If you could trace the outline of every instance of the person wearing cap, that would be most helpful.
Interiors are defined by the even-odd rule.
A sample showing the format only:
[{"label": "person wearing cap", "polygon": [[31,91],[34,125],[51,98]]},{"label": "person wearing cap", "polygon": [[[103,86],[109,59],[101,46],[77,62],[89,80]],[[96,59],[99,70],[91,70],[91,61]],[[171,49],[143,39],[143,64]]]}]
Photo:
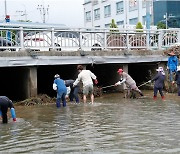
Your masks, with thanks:
[{"label": "person wearing cap", "polygon": [[[175,79],[177,86],[178,92],[178,96],[180,96],[180,66],[178,66],[177,69],[176,76],[175,74]],[[174,80],[173,83],[175,83]]]},{"label": "person wearing cap", "polygon": [[118,69],[117,73],[119,73],[120,79],[116,84],[115,82],[115,86],[116,86],[120,85],[124,83],[132,90],[137,91],[142,97],[143,95],[143,94],[141,90],[139,90],[139,89],[136,85],[136,83],[130,75],[123,71],[123,69],[119,68],[121,69]]},{"label": "person wearing cap", "polygon": [[87,95],[90,94],[91,103],[93,104],[94,102],[93,85],[93,81],[94,79],[94,83],[97,84],[98,84],[98,82],[97,78],[94,73],[93,73],[89,70],[84,70],[84,67],[82,65],[78,65],[77,68],[77,69],[79,72],[78,77],[73,84],[74,87],[77,86],[80,81],[83,83],[83,102],[86,103],[87,101]]},{"label": "person wearing cap", "polygon": [[160,68],[156,69],[157,73],[153,78],[153,79],[149,81],[155,81],[154,86],[154,94],[153,99],[156,100],[157,98],[157,94],[158,90],[159,92],[161,96],[161,97],[163,101],[165,97],[164,96],[163,92],[165,77],[165,73],[163,69],[163,67],[158,67]]},{"label": "person wearing cap", "polygon": [[73,102],[73,99],[75,99],[76,103],[79,103],[79,98],[78,94],[80,86],[79,88],[79,84],[73,87],[73,83],[76,81],[71,79],[69,80],[65,80],[65,83],[66,87],[70,87],[70,91],[69,96],[70,101]]},{"label": "person wearing cap", "polygon": [[169,79],[171,83],[173,80],[173,72],[176,73],[178,64],[178,59],[174,52],[171,52],[167,54],[171,57],[168,58],[167,67],[168,71],[169,69]]},{"label": "person wearing cap", "polygon": [[58,74],[57,74],[53,77],[55,78],[54,81],[53,85],[53,89],[57,91],[56,106],[58,108],[62,107],[61,106],[61,100],[63,104],[63,107],[67,106],[66,105],[66,101],[65,97],[67,93],[67,90],[64,80],[60,79],[60,75]]},{"label": "person wearing cap", "polygon": [[2,123],[8,123],[7,112],[8,112],[8,108],[10,108],[11,113],[14,123],[16,120],[16,118],[14,106],[12,102],[8,97],[4,96],[0,96],[0,114],[2,118]]}]

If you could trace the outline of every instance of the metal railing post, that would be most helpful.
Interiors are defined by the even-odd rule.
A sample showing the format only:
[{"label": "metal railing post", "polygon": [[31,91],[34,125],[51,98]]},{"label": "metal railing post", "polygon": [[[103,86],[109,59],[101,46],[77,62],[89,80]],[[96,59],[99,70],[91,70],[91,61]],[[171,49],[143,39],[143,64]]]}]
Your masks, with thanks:
[{"label": "metal railing post", "polygon": [[81,29],[79,29],[79,48],[81,51],[82,47],[82,39],[83,35],[82,34]]},{"label": "metal railing post", "polygon": [[150,30],[148,29],[146,29],[146,46],[148,51],[150,48],[150,44],[149,46],[150,40]]},{"label": "metal railing post", "polygon": [[51,44],[52,50],[55,50],[55,46],[54,37],[54,28],[51,28]]},{"label": "metal railing post", "polygon": [[107,50],[107,32],[105,28],[104,33],[104,49]]},{"label": "metal railing post", "polygon": [[158,48],[159,50],[162,49],[162,40],[163,36],[162,38],[163,34],[163,31],[162,30],[158,32],[159,36],[158,34]]},{"label": "metal railing post", "polygon": [[180,43],[180,30],[177,31],[177,36],[178,42],[176,43]]},{"label": "metal railing post", "polygon": [[23,27],[20,27],[20,50],[24,50],[25,49],[24,46],[24,38],[23,31]]},{"label": "metal railing post", "polygon": [[126,45],[127,48],[128,53],[130,49],[129,38],[129,33],[130,32],[126,31],[126,44],[127,46]]}]

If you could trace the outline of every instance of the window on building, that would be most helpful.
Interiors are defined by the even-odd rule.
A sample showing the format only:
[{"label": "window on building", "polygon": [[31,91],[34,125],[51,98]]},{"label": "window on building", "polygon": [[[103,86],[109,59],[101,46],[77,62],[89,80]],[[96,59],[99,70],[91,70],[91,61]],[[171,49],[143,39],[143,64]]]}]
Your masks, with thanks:
[{"label": "window on building", "polygon": [[142,23],[144,26],[146,23],[146,16],[143,16]]},{"label": "window on building", "polygon": [[109,24],[105,24],[105,28],[110,28],[110,22]]},{"label": "window on building", "polygon": [[100,18],[100,8],[96,9],[94,11],[94,20],[99,20]]},{"label": "window on building", "polygon": [[119,21],[118,20],[117,25],[124,25],[124,21]]},{"label": "window on building", "polygon": [[[146,16],[143,16],[142,19],[142,24],[145,25],[146,25]],[[151,16],[150,14],[150,18],[151,20]]]},{"label": "window on building", "polygon": [[98,4],[98,0],[93,0],[92,3],[93,5],[97,5]]},{"label": "window on building", "polygon": [[[146,6],[146,1],[148,0],[142,0],[142,7],[145,8]],[[150,2],[150,6],[152,6],[153,2],[153,0],[152,1],[148,1]]]},{"label": "window on building", "polygon": [[108,6],[104,6],[104,17],[109,17],[111,14],[111,5],[106,5]]},{"label": "window on building", "polygon": [[84,4],[91,3],[92,0],[84,0]]},{"label": "window on building", "polygon": [[132,25],[136,25],[138,21],[138,18],[131,18],[133,19],[129,19],[129,24]]},{"label": "window on building", "polygon": [[142,7],[145,8],[146,6],[146,0],[142,0]]},{"label": "window on building", "polygon": [[123,1],[119,2],[117,2],[116,5],[116,12],[117,14],[122,13],[123,13],[124,9],[123,5]]},{"label": "window on building", "polygon": [[85,13],[86,15],[86,20],[87,22],[91,21],[91,11],[89,11]]},{"label": "window on building", "polygon": [[137,0],[129,0],[129,11],[137,10],[138,8],[137,4],[138,6],[137,1]]}]

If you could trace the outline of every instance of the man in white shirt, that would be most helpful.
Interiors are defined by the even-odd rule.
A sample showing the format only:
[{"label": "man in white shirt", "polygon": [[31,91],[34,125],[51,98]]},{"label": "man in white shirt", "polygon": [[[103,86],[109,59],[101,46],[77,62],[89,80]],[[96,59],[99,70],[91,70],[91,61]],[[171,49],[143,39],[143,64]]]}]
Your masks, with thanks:
[{"label": "man in white shirt", "polygon": [[77,68],[77,69],[79,72],[78,78],[76,80],[73,84],[73,86],[75,86],[81,81],[83,84],[83,102],[86,103],[87,99],[87,95],[90,94],[91,102],[93,105],[94,101],[93,86],[93,81],[94,79],[94,83],[97,84],[98,84],[98,82],[95,75],[89,70],[84,70],[82,65],[78,65]]}]

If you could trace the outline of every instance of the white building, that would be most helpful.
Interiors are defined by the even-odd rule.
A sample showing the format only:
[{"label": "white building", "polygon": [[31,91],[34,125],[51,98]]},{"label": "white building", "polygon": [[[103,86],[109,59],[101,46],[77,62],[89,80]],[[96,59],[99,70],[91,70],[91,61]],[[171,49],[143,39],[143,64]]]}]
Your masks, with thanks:
[{"label": "white building", "polygon": [[[124,28],[133,27],[138,23],[136,22],[141,22],[145,28],[146,26],[146,17],[147,11],[150,15],[150,21],[152,25],[152,12],[153,14],[152,5],[152,1],[154,0],[84,0],[84,26],[87,27],[109,28],[112,19],[114,19],[119,29],[120,28]],[[146,1],[148,2],[150,3],[146,3]]]}]

